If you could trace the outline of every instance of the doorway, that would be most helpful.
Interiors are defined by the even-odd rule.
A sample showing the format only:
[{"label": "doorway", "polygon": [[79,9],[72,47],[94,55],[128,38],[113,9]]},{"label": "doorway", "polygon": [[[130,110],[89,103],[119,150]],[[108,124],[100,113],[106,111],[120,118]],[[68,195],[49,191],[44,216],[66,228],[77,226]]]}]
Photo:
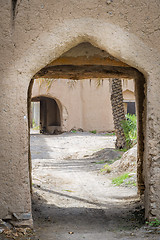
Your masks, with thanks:
[{"label": "doorway", "polygon": [[31,109],[31,128],[34,130],[38,130],[40,133],[45,134],[53,134],[56,132],[61,131],[61,125],[60,110],[56,100],[55,100],[51,98],[42,96],[37,96],[39,97],[34,97],[32,98]]},{"label": "doorway", "polygon": [[[143,138],[144,140],[143,131],[144,117],[145,101],[144,88],[145,80],[142,74],[137,71],[137,70],[124,65],[122,63],[118,63],[119,65],[118,67],[113,64],[115,66],[108,66],[108,61],[106,65],[104,64],[105,60],[103,58],[103,66],[96,62],[95,61],[93,65],[93,58],[89,65],[89,58],[85,56],[79,59],[79,64],[73,64],[73,58],[67,58],[67,63],[63,65],[59,64],[61,63],[60,59],[56,60],[57,61],[51,63],[43,69],[36,74],[33,79],[39,78],[44,72],[43,78],[53,78],[55,77],[64,79],[69,78],[78,80],[82,78],[85,79],[89,77],[101,76],[102,77],[123,77],[129,79],[133,79],[134,77],[135,83],[136,99],[138,119],[138,161],[139,161],[137,169],[138,190],[141,195],[144,191],[144,185],[142,172],[143,158],[144,145]],[[52,198],[54,194],[62,197],[58,201],[63,200],[63,196],[64,197],[70,199],[77,199],[79,198],[72,193],[72,189],[65,188],[62,190],[72,194],[72,198],[67,194],[63,194],[63,192],[58,192],[51,189],[46,190],[46,189],[42,187],[42,191],[51,193],[50,198]],[[62,162],[58,167],[58,163],[56,161],[56,168],[58,168],[58,172],[61,172],[61,168],[67,168],[67,163],[62,164]],[[51,171],[55,168],[55,164],[50,164],[50,160],[45,163],[45,169],[49,168],[53,169]],[[44,150],[49,153],[49,160],[53,157],[51,151],[46,146]],[[69,171],[73,172],[74,166],[76,170],[77,168],[77,163],[72,163],[72,168],[69,167]],[[83,201],[81,202],[86,202],[92,205],[96,204],[84,198],[79,197]],[[116,194],[116,198],[114,201],[118,203],[120,200]],[[45,138],[43,142],[46,143],[52,141]],[[65,144],[62,141],[62,146],[57,149],[63,149]],[[58,179],[55,185],[58,185],[60,181]],[[122,199],[128,199],[125,194]],[[79,178],[84,179],[84,175]],[[39,188],[39,183],[35,188]],[[100,207],[99,203],[95,205]],[[46,181],[50,181],[48,177]],[[60,207],[62,211],[66,211]],[[73,52],[74,54],[74,49],[71,49]],[[79,167],[81,170],[81,163]],[[106,206],[104,202],[105,207],[110,206],[108,205]],[[99,56],[102,58],[105,56]],[[62,175],[66,175],[63,172]],[[84,62],[87,58],[86,63]],[[40,162],[37,164],[41,165]],[[78,174],[77,170],[75,173]],[[47,207],[45,204],[45,209]],[[104,219],[106,219],[106,214]],[[56,176],[55,179],[56,182]],[[52,206],[49,207],[52,208]]]}]

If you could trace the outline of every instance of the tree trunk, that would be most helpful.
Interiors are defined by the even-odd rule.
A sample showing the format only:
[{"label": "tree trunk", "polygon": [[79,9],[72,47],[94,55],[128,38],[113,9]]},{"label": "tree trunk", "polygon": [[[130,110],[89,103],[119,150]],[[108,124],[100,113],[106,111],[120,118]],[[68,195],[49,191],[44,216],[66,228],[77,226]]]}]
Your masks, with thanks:
[{"label": "tree trunk", "polygon": [[112,84],[111,97],[112,111],[114,123],[115,133],[117,138],[116,141],[116,148],[121,149],[126,147],[126,142],[124,133],[123,129],[121,125],[121,122],[124,120],[126,120],[124,110],[123,101],[122,86],[121,79],[115,79],[117,78],[113,79],[112,80]]}]

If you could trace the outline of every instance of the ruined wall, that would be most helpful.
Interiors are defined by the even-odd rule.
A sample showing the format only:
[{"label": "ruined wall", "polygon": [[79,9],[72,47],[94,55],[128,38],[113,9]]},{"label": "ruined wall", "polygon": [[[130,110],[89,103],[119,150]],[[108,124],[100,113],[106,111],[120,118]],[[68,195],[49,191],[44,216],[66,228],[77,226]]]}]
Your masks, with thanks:
[{"label": "ruined wall", "polygon": [[[160,86],[159,75],[160,50],[159,39],[160,35],[159,30],[159,18],[160,0],[151,0],[139,1],[125,0],[121,1],[117,0],[110,1],[98,0],[85,0],[77,1],[65,0],[54,1],[56,0],[11,1],[1,0],[0,3],[0,44],[0,80],[1,84],[0,91],[0,150],[0,160],[1,164],[0,173],[0,197],[1,201],[0,218],[9,218],[13,217],[13,213],[18,213],[21,219],[31,218],[31,205],[29,184],[28,161],[28,136],[27,103],[28,89],[31,78],[42,68],[71,48],[81,42],[90,42],[101,49],[106,51],[111,55],[137,69],[144,74],[146,82],[145,85],[145,112],[143,117],[144,143],[144,154],[143,173],[145,184],[145,201],[146,217],[152,218],[156,216],[160,219],[160,207],[159,203],[160,189],[159,178],[160,180],[160,128],[159,124],[160,114],[159,108],[160,104],[160,97],[159,92]],[[12,2],[18,2],[13,7]]]}]

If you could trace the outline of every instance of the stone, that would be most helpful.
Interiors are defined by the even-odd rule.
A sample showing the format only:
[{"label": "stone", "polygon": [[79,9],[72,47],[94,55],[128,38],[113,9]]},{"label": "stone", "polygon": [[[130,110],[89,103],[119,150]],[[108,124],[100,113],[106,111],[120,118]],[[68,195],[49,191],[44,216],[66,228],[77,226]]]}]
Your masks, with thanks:
[{"label": "stone", "polygon": [[136,145],[123,154],[122,158],[116,161],[112,164],[112,172],[117,172],[115,171],[122,172],[131,172],[130,175],[130,176],[134,177],[136,176],[137,164],[137,145]]},{"label": "stone", "polygon": [[0,233],[3,233],[4,230],[8,230],[12,228],[12,225],[10,223],[6,222],[1,219],[0,220]]},{"label": "stone", "polygon": [[28,227],[32,229],[33,227],[33,220],[31,219],[28,220],[16,221],[11,220],[10,223],[15,227],[25,227],[23,228]]},{"label": "stone", "polygon": [[21,214],[13,213],[13,217],[17,219],[15,220],[19,220],[17,221],[22,220],[28,220],[32,218],[32,214],[30,213],[21,213],[23,214],[19,213]]}]

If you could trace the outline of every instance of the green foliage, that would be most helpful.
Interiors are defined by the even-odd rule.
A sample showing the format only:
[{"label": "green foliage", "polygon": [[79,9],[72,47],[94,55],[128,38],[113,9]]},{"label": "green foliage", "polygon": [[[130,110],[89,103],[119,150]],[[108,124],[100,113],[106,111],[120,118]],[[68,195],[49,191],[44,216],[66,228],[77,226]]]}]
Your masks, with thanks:
[{"label": "green foliage", "polygon": [[136,186],[137,184],[136,185],[136,181],[133,177],[132,179],[132,175],[129,173],[125,173],[117,177],[112,179],[112,184],[115,184],[113,185],[119,186],[123,184],[123,186]]},{"label": "green foliage", "polygon": [[32,123],[33,128],[36,126],[35,121],[33,118]]},{"label": "green foliage", "polygon": [[147,222],[145,223],[148,225],[152,227],[156,227],[160,226],[160,219],[159,221],[156,217],[153,221]]},{"label": "green foliage", "polygon": [[76,133],[78,131],[76,130],[71,130],[72,133]]},{"label": "green foliage", "polygon": [[101,172],[105,172],[110,173],[111,171],[111,167],[107,164],[105,164],[101,170]]},{"label": "green foliage", "polygon": [[74,191],[66,189],[62,191],[65,191],[70,192],[74,192]]},{"label": "green foliage", "polygon": [[115,151],[125,152],[129,150],[126,148],[122,148],[124,149],[117,149],[119,150],[116,149]]},{"label": "green foliage", "polygon": [[126,120],[124,120],[121,122],[123,130],[124,130],[125,137],[127,145],[127,148],[131,148],[133,145],[133,144],[137,142],[137,119],[136,115],[128,114],[126,116]]},{"label": "green foliage", "polygon": [[36,130],[40,130],[40,127],[38,126],[36,126],[32,129]]},{"label": "green foliage", "polygon": [[129,173],[125,173],[117,177],[112,179],[112,183],[116,185],[116,186],[120,186],[123,182],[124,184],[124,180],[128,178],[130,178]]},{"label": "green foliage", "polygon": [[35,119],[33,119],[32,122],[32,126],[34,130],[39,130],[40,128],[40,126],[36,126]]},{"label": "green foliage", "polygon": [[106,133],[105,136],[115,136],[115,132],[111,132],[113,133]]},{"label": "green foliage", "polygon": [[89,132],[95,134],[98,132],[96,130],[92,130],[92,131]]},{"label": "green foliage", "polygon": [[129,182],[126,182],[126,185],[132,186],[130,185],[134,186],[137,186],[136,182],[131,181],[127,181]]}]

